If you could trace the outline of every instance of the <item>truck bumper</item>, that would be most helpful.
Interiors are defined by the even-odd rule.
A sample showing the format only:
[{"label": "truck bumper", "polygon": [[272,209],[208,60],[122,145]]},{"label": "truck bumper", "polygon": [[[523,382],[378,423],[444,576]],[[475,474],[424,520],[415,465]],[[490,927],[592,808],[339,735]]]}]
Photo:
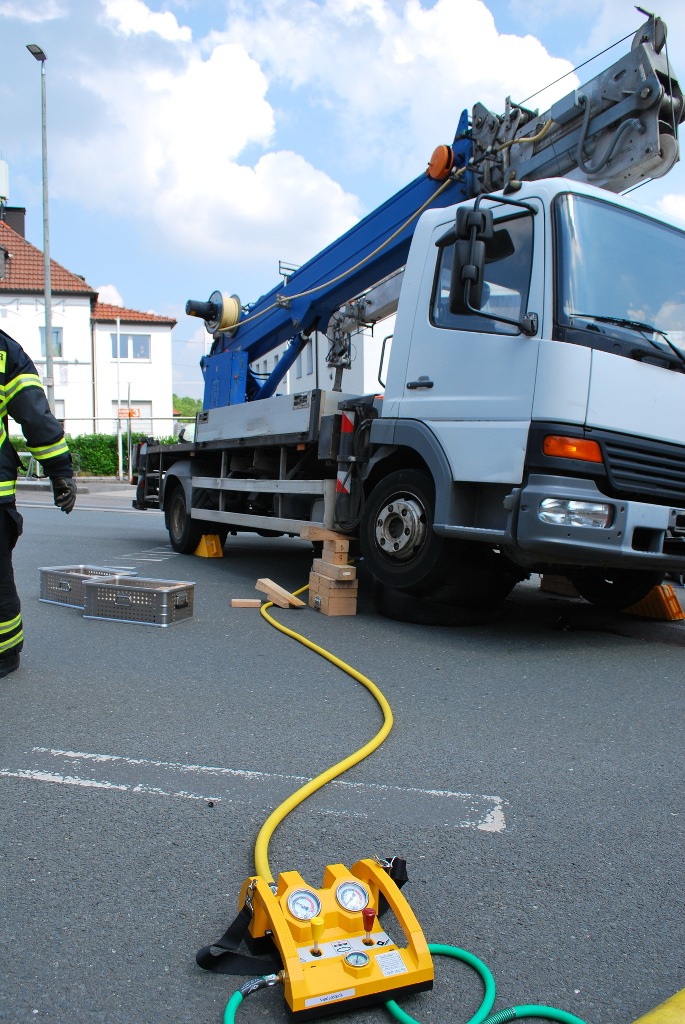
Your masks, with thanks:
[{"label": "truck bumper", "polygon": [[[593,481],[550,476],[534,475],[516,495],[512,509],[512,531],[525,562],[531,565],[539,562],[559,564],[634,568],[646,570],[684,570],[685,566],[685,509],[636,501],[624,501],[608,497],[600,492]],[[539,517],[544,499],[558,499],[602,504],[610,507],[609,524],[605,527],[548,523]]]}]

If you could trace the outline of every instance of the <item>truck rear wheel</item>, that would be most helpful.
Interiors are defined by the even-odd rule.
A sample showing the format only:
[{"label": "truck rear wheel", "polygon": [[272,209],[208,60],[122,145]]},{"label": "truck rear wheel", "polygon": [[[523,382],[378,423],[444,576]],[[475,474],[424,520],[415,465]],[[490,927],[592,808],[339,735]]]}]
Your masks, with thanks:
[{"label": "truck rear wheel", "polygon": [[371,574],[382,584],[396,589],[421,593],[434,589],[448,577],[452,570],[454,543],[433,533],[434,487],[429,477],[421,471],[410,469],[391,473],[377,484],[366,501],[361,521],[360,542],[363,555]]},{"label": "truck rear wheel", "polygon": [[569,577],[578,592],[585,600],[600,608],[616,611],[633,606],[649,594],[653,588],[662,582],[663,573],[624,569],[586,569]]},{"label": "truck rear wheel", "polygon": [[173,490],[166,508],[166,523],[172,548],[178,553],[189,554],[196,550],[204,533],[209,531],[205,529],[199,520],[193,520],[187,507],[184,489],[181,484],[177,484]]}]

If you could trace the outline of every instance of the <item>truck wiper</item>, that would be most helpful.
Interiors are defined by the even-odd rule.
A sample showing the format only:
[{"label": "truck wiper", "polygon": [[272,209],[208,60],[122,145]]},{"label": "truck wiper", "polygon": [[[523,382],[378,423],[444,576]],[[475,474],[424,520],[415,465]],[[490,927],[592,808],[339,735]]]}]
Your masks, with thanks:
[{"label": "truck wiper", "polygon": [[[685,356],[671,341],[666,332],[650,324],[630,319],[606,315],[589,314],[574,312],[568,316],[583,318],[611,324],[640,332],[644,335],[650,334],[659,334],[683,366],[685,366]],[[646,338],[657,351],[662,351],[653,338]]]}]

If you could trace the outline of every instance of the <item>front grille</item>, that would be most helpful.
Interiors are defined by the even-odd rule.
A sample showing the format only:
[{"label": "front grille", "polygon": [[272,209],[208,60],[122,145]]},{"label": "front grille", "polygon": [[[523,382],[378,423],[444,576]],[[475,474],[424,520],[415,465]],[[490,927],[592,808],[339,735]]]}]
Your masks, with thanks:
[{"label": "front grille", "polygon": [[650,499],[658,504],[685,506],[685,447],[643,440],[632,440],[627,438],[594,434],[603,446],[607,476],[612,495],[616,497]]}]

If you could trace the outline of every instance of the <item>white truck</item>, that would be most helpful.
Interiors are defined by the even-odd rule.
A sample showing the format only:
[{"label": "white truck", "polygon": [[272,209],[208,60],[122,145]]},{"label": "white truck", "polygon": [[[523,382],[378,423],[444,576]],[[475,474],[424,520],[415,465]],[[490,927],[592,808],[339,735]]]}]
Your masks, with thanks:
[{"label": "white truck", "polygon": [[[188,302],[187,312],[203,317],[215,341],[203,365],[206,395],[192,443],[142,446],[137,507],[163,508],[174,550],[191,553],[206,532],[225,538],[242,530],[298,536],[305,522],[357,537],[366,566],[380,586],[418,597],[446,592],[455,604],[499,603],[519,580],[535,571],[567,576],[586,599],[602,607],[621,608],[641,600],[666,573],[685,573],[685,231],[617,195],[639,182],[665,174],[678,158],[677,127],[684,116],[682,94],[665,57],[663,22],[651,16],[617,64],[540,115],[508,103],[505,115],[495,116],[478,104],[461,122],[452,146],[438,146],[424,175],[259,301],[244,309],[236,297],[215,292],[208,302]],[[342,386],[351,331],[384,315],[398,305],[383,395],[348,394]],[[278,384],[315,329],[327,331],[335,389],[278,395]],[[254,375],[250,364],[285,341],[290,345],[266,382]]]}]

